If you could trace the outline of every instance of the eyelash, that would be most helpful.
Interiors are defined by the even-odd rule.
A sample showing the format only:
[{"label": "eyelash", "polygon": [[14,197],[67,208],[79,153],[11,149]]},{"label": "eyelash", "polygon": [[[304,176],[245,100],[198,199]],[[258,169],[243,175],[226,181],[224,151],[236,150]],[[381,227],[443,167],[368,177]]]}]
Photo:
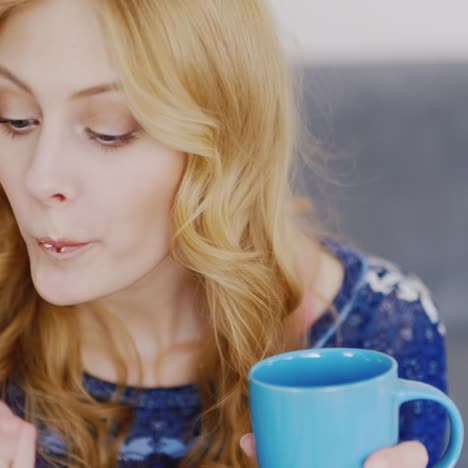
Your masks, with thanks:
[{"label": "eyelash", "polygon": [[[137,138],[138,134],[134,132],[122,135],[106,135],[94,133],[90,129],[86,129],[85,131],[89,140],[96,141],[102,150],[107,151],[116,150],[128,144]],[[28,122],[28,119],[6,119],[0,117],[0,126],[1,130],[13,139],[19,136],[25,135],[28,133],[23,133],[13,130],[8,124]],[[111,145],[99,142],[99,138],[111,138],[118,144],[113,144]]]}]

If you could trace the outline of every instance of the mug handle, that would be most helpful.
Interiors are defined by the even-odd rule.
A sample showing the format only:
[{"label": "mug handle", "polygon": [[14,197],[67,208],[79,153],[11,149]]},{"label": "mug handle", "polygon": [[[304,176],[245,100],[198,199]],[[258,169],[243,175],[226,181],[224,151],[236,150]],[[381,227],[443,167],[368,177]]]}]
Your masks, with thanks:
[{"label": "mug handle", "polygon": [[398,378],[398,387],[396,392],[396,396],[399,404],[413,400],[422,399],[430,400],[440,403],[447,411],[449,416],[451,428],[451,433],[449,445],[445,453],[439,462],[435,466],[435,468],[454,468],[456,463],[460,456],[463,444],[464,436],[464,425],[459,410],[448,396],[440,390],[428,384],[410,380]]}]

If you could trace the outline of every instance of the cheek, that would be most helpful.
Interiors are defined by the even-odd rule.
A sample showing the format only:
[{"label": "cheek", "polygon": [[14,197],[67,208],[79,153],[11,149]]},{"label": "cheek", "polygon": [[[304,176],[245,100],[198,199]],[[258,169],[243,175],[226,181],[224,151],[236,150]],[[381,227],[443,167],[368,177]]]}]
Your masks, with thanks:
[{"label": "cheek", "polygon": [[10,206],[13,213],[15,219],[21,232],[22,232],[23,221],[28,219],[28,203],[23,194],[19,189],[19,185],[14,183],[10,180],[4,183],[4,181],[0,179],[0,185],[1,197],[6,199]]},{"label": "cheek", "polygon": [[5,193],[9,198],[13,198],[13,191],[14,187],[18,187],[18,181],[13,172],[8,167],[2,159],[2,157],[0,154],[0,185]]},{"label": "cheek", "polygon": [[22,220],[28,220],[28,212],[30,209],[30,203],[26,195],[24,187],[24,179],[23,175],[25,170],[24,164],[20,163],[21,159],[26,159],[17,154],[17,158],[9,157],[2,152],[0,155],[0,186],[11,206],[16,219],[18,220],[18,224],[22,225]]},{"label": "cheek", "polygon": [[108,213],[107,226],[112,231],[107,234],[112,238],[119,239],[123,248],[123,244],[130,245],[158,244],[168,238],[172,204],[181,180],[182,175],[180,166],[169,169],[166,165],[165,170],[147,171],[129,178],[125,186],[110,193],[107,207],[103,207],[103,212]]}]

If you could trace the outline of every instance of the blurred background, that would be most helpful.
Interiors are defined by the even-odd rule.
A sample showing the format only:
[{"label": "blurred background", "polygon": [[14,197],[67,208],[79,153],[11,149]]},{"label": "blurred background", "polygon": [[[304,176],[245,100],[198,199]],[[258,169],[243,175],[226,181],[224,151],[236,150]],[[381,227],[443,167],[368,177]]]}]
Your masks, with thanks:
[{"label": "blurred background", "polygon": [[[269,0],[276,16],[284,46],[292,62],[304,67],[304,108],[309,129],[319,140],[330,157],[329,166],[341,184],[324,184],[308,174],[307,187],[325,217],[330,228],[346,236],[358,247],[398,263],[404,270],[416,273],[429,286],[446,326],[450,394],[463,413],[465,424],[468,424],[468,273],[468,113],[468,2],[461,0],[442,1],[438,0],[394,0],[387,2],[372,0]],[[458,466],[468,468],[468,446]]]}]

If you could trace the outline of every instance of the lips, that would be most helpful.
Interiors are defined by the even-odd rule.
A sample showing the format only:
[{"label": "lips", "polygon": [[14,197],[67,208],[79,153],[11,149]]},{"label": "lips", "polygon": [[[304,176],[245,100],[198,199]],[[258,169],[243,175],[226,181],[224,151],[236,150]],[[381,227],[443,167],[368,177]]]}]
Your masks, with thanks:
[{"label": "lips", "polygon": [[95,243],[94,241],[86,242],[79,241],[66,238],[58,239],[56,240],[49,237],[35,237],[38,246],[44,253],[57,260],[66,260],[80,256],[91,249]]},{"label": "lips", "polygon": [[40,244],[50,248],[59,249],[63,247],[78,247],[83,246],[88,244],[90,242],[81,242],[68,239],[64,239],[54,240],[48,237],[43,237],[39,238],[36,238],[37,242]]}]

